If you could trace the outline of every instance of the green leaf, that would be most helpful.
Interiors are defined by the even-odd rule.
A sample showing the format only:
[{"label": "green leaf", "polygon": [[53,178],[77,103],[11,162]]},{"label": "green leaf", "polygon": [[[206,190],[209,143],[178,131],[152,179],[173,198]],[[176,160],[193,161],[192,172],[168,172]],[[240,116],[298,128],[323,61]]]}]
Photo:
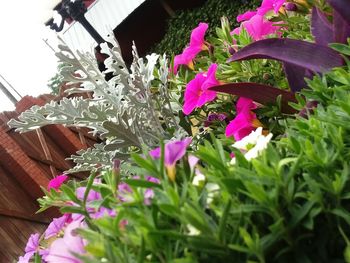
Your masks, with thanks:
[{"label": "green leaf", "polygon": [[137,164],[142,167],[148,171],[153,175],[157,175],[158,173],[157,167],[154,164],[151,160],[143,158],[143,157],[138,154],[133,154],[131,155],[136,164]]},{"label": "green leaf", "polygon": [[344,44],[338,43],[333,43],[329,44],[329,46],[340,53],[344,54],[345,55],[350,56],[350,46]]},{"label": "green leaf", "polygon": [[62,184],[60,188],[63,192],[65,194],[69,197],[70,200],[78,204],[81,204],[81,200],[79,200],[76,196],[75,192],[68,186],[64,184]]},{"label": "green leaf", "polygon": [[158,206],[160,211],[166,214],[167,215],[168,215],[175,218],[179,217],[180,213],[179,209],[178,209],[174,206],[170,204],[159,204]]},{"label": "green leaf", "polygon": [[343,208],[341,206],[340,208],[336,208],[330,211],[331,213],[344,219],[347,223],[348,224],[350,225],[350,212],[349,212]]},{"label": "green leaf", "polygon": [[88,181],[85,189],[83,201],[84,206],[85,206],[87,199],[89,193],[94,182],[94,180],[96,175],[97,174],[93,173],[89,176]]},{"label": "green leaf", "polygon": [[128,184],[130,186],[145,188],[161,188],[163,187],[159,184],[149,181],[141,179],[124,179],[124,183]]},{"label": "green leaf", "polygon": [[35,253],[34,259],[34,263],[41,263],[42,261],[40,256],[39,253]]},{"label": "green leaf", "polygon": [[225,209],[219,223],[219,240],[223,243],[225,243],[225,240],[224,240],[226,232],[227,222],[229,216],[230,208],[231,210],[232,201],[230,200],[226,203]]},{"label": "green leaf", "polygon": [[304,219],[315,204],[315,202],[310,200],[308,200],[304,205],[298,208],[291,211],[291,215],[292,217],[289,223],[288,224],[289,227],[293,228],[297,226],[301,221],[303,219]]},{"label": "green leaf", "polygon": [[80,207],[71,206],[67,206],[65,207],[61,207],[60,210],[62,213],[76,213],[84,215],[87,215],[86,211]]}]

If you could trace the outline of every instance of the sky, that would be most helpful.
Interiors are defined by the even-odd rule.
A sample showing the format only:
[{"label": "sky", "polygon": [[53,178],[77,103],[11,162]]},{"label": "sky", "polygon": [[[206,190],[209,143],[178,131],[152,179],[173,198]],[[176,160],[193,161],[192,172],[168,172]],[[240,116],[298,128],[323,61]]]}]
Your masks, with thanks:
[{"label": "sky", "polygon": [[[51,46],[56,49],[56,36],[54,32],[44,26],[45,17],[51,14],[49,6],[50,0],[0,0],[0,76],[2,76],[16,89],[21,96],[29,95],[36,96],[41,94],[50,92],[47,83],[50,78],[54,76],[57,71],[57,59],[54,54],[54,51],[49,48],[42,39],[47,39]],[[0,90],[0,112],[7,110],[13,110],[14,106]],[[6,83],[0,79],[3,84]]]}]

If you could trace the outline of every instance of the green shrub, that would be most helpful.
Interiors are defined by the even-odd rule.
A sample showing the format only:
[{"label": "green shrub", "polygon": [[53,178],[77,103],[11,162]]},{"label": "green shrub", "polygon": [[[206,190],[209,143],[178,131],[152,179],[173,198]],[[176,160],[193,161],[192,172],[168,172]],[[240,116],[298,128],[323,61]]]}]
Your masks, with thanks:
[{"label": "green shrub", "polygon": [[198,22],[205,22],[209,24],[208,36],[215,33],[215,28],[220,26],[220,19],[223,15],[229,18],[232,28],[238,26],[236,19],[237,15],[246,11],[249,9],[254,9],[262,2],[259,0],[253,0],[249,1],[243,0],[208,0],[203,6],[192,10],[184,10],[176,13],[175,17],[169,19],[167,32],[163,39],[153,47],[153,52],[160,54],[166,53],[167,54],[176,54],[181,52],[188,43],[192,29],[198,26]]}]

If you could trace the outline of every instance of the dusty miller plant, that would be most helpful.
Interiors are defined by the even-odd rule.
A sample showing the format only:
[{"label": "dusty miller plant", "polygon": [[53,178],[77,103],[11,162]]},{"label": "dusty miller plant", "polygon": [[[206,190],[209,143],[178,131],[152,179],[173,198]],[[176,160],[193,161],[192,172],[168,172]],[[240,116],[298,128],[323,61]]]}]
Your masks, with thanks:
[{"label": "dusty miller plant", "polygon": [[[63,124],[69,126],[88,127],[94,135],[102,139],[103,143],[94,145],[91,149],[77,151],[71,158],[77,165],[68,172],[85,171],[95,169],[96,164],[110,165],[113,158],[127,160],[131,152],[139,151],[143,146],[154,147],[158,145],[161,138],[166,139],[184,136],[184,132],[178,125],[177,117],[173,112],[167,88],[168,63],[165,57],[155,54],[147,55],[145,60],[139,57],[135,46],[133,44],[133,62],[129,70],[123,61],[118,43],[113,39],[109,39],[113,47],[109,47],[106,43],[101,44],[101,53],[106,54],[107,58],[104,63],[107,70],[103,72],[99,70],[96,60],[91,54],[85,54],[78,52],[76,56],[65,44],[59,45],[60,52],[55,55],[67,66],[62,67],[60,72],[63,76],[65,81],[82,84],[78,87],[67,90],[68,94],[87,92],[92,94],[91,98],[76,97],[70,98],[63,98],[60,102],[53,101],[41,107],[35,106],[19,115],[18,120],[13,119],[8,123],[10,127],[15,128],[19,132],[26,132],[50,124]],[[112,73],[113,77],[107,81],[105,77],[107,73]]]}]

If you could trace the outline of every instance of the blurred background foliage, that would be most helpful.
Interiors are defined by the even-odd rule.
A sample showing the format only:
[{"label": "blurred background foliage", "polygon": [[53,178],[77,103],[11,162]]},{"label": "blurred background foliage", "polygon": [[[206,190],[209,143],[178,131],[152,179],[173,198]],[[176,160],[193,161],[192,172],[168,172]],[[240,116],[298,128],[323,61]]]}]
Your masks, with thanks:
[{"label": "blurred background foliage", "polygon": [[220,26],[220,18],[224,16],[228,17],[232,29],[239,25],[236,20],[237,15],[251,9],[255,9],[262,2],[259,0],[207,0],[203,6],[193,9],[182,10],[175,13],[175,16],[168,20],[167,32],[162,40],[152,48],[152,52],[160,54],[166,53],[168,55],[181,53],[181,52],[189,42],[191,31],[201,22],[205,22],[209,24],[207,35],[211,35],[215,33],[215,28]]}]

